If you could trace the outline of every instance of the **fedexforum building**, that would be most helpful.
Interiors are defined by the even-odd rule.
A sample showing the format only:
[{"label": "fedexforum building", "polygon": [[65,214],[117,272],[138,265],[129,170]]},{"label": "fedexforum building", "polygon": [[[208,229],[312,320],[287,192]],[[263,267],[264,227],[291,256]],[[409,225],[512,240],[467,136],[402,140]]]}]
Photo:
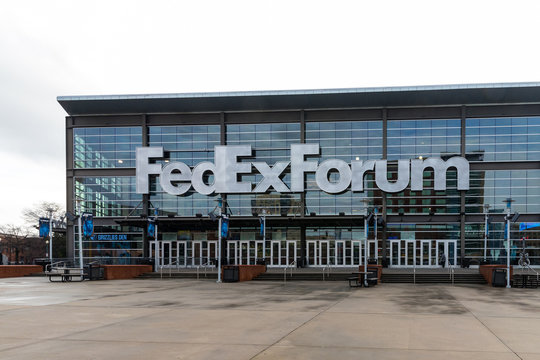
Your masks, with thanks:
[{"label": "fedexforum building", "polygon": [[[494,263],[506,263],[505,215],[509,198],[511,214],[520,213],[519,219],[511,224],[511,256],[517,256],[524,240],[533,264],[540,265],[540,83],[321,90],[102,96],[62,96],[57,99],[66,111],[67,173],[67,209],[74,213],[77,199],[83,211],[94,214],[95,234],[82,240],[85,262],[99,259],[113,263],[135,263],[142,258],[153,258],[162,265],[187,266],[209,263],[218,257],[218,223],[213,215],[228,214],[229,236],[222,239],[222,260],[230,264],[252,264],[265,257],[268,266],[286,266],[295,262],[302,266],[356,266],[363,263],[364,256],[390,267],[434,267],[443,252],[448,266],[486,259]],[[68,225],[69,254],[77,252],[77,226]],[[157,216],[157,239],[148,238],[147,223],[152,216]],[[378,219],[365,228],[367,217]],[[261,232],[261,217],[267,225]]]}]

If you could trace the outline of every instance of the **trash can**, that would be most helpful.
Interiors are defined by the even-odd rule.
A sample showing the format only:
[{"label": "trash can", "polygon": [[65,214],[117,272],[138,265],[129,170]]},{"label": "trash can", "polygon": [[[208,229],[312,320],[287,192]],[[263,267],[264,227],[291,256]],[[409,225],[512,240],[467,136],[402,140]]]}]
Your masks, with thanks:
[{"label": "trash can", "polygon": [[88,264],[86,265],[85,274],[85,279],[90,280],[99,280],[103,279],[104,275],[104,269],[99,266],[101,265],[97,264]]},{"label": "trash can", "polygon": [[223,266],[223,282],[238,282],[239,278],[239,274],[238,267],[236,266],[226,265],[228,266]]},{"label": "trash can", "polygon": [[506,269],[502,268],[498,268],[500,269],[494,269],[492,275],[492,286],[495,287],[505,287],[506,285]]}]

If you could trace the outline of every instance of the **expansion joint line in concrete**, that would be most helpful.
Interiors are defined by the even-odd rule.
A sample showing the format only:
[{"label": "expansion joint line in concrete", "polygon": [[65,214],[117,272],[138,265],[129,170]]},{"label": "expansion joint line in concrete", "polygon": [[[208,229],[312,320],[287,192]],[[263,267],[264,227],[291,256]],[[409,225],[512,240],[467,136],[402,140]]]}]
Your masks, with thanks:
[{"label": "expansion joint line in concrete", "polygon": [[350,297],[352,293],[350,293],[349,296],[343,298],[333,303],[323,310],[320,311],[312,317],[308,319],[298,326],[283,336],[278,339],[273,343],[269,345],[250,358],[250,360],[255,358],[277,344],[284,339],[315,319],[316,318],[327,311],[331,308],[337,305],[346,299]]},{"label": "expansion joint line in concrete", "polygon": [[478,317],[470,310],[467,306],[460,302],[462,306],[470,312],[474,318],[494,336],[511,352],[518,358],[522,360],[524,359],[520,356],[508,345],[494,332]]}]

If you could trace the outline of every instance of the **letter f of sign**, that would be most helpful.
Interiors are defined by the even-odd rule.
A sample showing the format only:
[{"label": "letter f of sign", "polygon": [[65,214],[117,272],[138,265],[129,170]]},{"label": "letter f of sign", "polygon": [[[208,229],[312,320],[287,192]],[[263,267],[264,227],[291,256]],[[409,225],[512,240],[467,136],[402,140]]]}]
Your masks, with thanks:
[{"label": "letter f of sign", "polygon": [[149,158],[162,158],[164,153],[163,147],[137,147],[136,150],[136,193],[141,194],[149,194],[149,180],[148,176],[151,174],[161,174],[161,164],[149,164]]},{"label": "letter f of sign", "polygon": [[254,162],[253,165],[259,172],[264,178],[258,183],[253,192],[258,193],[262,193],[266,192],[271,185],[277,192],[283,193],[284,192],[290,192],[289,188],[284,184],[280,177],[281,173],[286,169],[290,162],[276,162],[274,166],[271,169],[268,164],[263,162]]}]

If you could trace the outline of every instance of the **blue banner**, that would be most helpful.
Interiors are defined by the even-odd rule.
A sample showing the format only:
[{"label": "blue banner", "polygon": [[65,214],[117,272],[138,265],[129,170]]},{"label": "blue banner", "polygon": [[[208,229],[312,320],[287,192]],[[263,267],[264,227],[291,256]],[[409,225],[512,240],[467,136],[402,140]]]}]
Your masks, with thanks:
[{"label": "blue banner", "polygon": [[147,237],[153,239],[155,239],[156,235],[156,222],[154,218],[150,217],[149,219],[148,217],[147,233]]},{"label": "blue banner", "polygon": [[88,237],[92,236],[94,232],[93,217],[92,213],[84,213],[81,215],[83,234],[84,236]]},{"label": "blue banner", "polygon": [[222,239],[226,239],[228,238],[229,220],[227,216],[226,215],[222,215],[221,231],[221,235]]},{"label": "blue banner", "polygon": [[264,217],[261,217],[259,218],[260,222],[260,235],[263,236],[264,236],[265,232],[265,224]]},{"label": "blue banner", "polygon": [[50,228],[50,223],[48,218],[40,218],[39,221],[39,236],[44,238],[45,237],[49,236]]}]

